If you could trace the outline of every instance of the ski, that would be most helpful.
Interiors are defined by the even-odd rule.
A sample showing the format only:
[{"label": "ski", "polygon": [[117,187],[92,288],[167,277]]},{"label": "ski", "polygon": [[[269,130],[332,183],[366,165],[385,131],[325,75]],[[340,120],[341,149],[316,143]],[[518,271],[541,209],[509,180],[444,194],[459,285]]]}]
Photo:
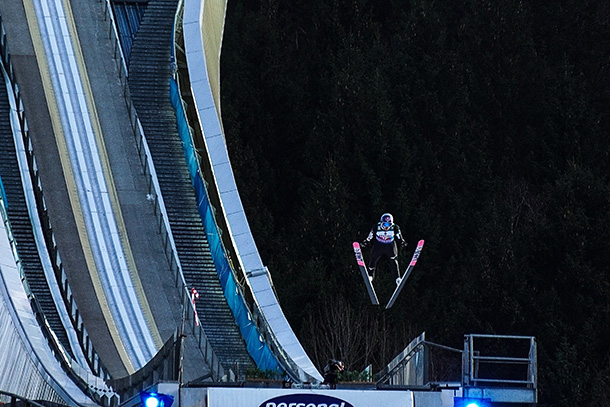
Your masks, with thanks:
[{"label": "ski", "polygon": [[424,240],[420,240],[418,243],[410,263],[400,283],[396,288],[385,308],[385,309],[389,309],[393,305],[395,301],[405,284],[409,276],[416,264],[424,244]]},{"label": "ski", "polygon": [[359,242],[353,242],[353,247],[357,262],[363,278],[365,282],[366,287],[372,303],[374,305],[379,305],[379,302],[373,286],[369,278],[368,272],[366,266],[364,262],[362,251]]}]

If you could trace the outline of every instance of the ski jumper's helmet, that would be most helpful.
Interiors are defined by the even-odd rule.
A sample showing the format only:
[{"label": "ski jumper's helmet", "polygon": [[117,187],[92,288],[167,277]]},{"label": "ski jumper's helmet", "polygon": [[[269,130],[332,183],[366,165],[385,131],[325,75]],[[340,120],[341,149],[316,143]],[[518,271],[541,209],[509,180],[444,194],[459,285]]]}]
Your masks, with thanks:
[{"label": "ski jumper's helmet", "polygon": [[393,223],[393,216],[389,213],[384,213],[381,217],[380,221],[381,225],[381,226],[384,230],[388,230],[392,227]]}]

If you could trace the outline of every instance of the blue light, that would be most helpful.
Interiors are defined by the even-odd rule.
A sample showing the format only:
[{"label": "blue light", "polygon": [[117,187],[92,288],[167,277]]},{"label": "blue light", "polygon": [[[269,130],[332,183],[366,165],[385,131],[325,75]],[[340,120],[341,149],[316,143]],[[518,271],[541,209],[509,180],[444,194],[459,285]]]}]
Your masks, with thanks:
[{"label": "blue light", "polygon": [[487,398],[459,397],[454,397],[454,407],[491,407],[491,399]]},{"label": "blue light", "polygon": [[140,407],[170,407],[173,403],[173,396],[168,395],[164,394],[160,394],[153,392],[140,392],[141,402]]},{"label": "blue light", "polygon": [[[158,398],[155,395],[151,394],[151,395],[145,398],[144,403],[145,407],[159,407],[160,402]],[[469,406],[472,407],[479,407],[477,406]]]}]

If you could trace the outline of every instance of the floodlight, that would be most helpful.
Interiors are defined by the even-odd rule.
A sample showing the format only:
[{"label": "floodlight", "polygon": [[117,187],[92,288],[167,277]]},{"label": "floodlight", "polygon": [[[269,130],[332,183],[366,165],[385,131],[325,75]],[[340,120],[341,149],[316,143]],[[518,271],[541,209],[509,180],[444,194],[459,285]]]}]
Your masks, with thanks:
[{"label": "floodlight", "polygon": [[171,407],[173,400],[173,396],[166,395],[153,392],[141,392],[140,397],[141,395],[141,407]]},{"label": "floodlight", "polygon": [[491,399],[487,398],[479,398],[465,397],[467,398],[459,397],[454,397],[454,407],[491,407]]}]

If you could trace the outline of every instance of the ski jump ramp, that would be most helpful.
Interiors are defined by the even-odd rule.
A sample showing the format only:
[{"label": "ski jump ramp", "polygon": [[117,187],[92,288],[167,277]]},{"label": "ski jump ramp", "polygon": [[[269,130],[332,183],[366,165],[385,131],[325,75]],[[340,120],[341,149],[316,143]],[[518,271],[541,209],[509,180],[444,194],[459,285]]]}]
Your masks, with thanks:
[{"label": "ski jump ramp", "polygon": [[202,129],[205,144],[222,207],[222,213],[228,226],[231,238],[238,255],[238,261],[247,278],[247,283],[253,292],[256,304],[269,327],[274,340],[285,353],[289,363],[298,367],[300,381],[322,381],[322,377],[304,350],[286,319],[273,289],[269,272],[262,262],[249,226],[237,188],[229,158],[220,114],[219,97],[219,80],[220,46],[226,8],[226,1],[207,2],[200,0],[184,0],[183,27],[185,48],[191,88],[199,121]]}]

